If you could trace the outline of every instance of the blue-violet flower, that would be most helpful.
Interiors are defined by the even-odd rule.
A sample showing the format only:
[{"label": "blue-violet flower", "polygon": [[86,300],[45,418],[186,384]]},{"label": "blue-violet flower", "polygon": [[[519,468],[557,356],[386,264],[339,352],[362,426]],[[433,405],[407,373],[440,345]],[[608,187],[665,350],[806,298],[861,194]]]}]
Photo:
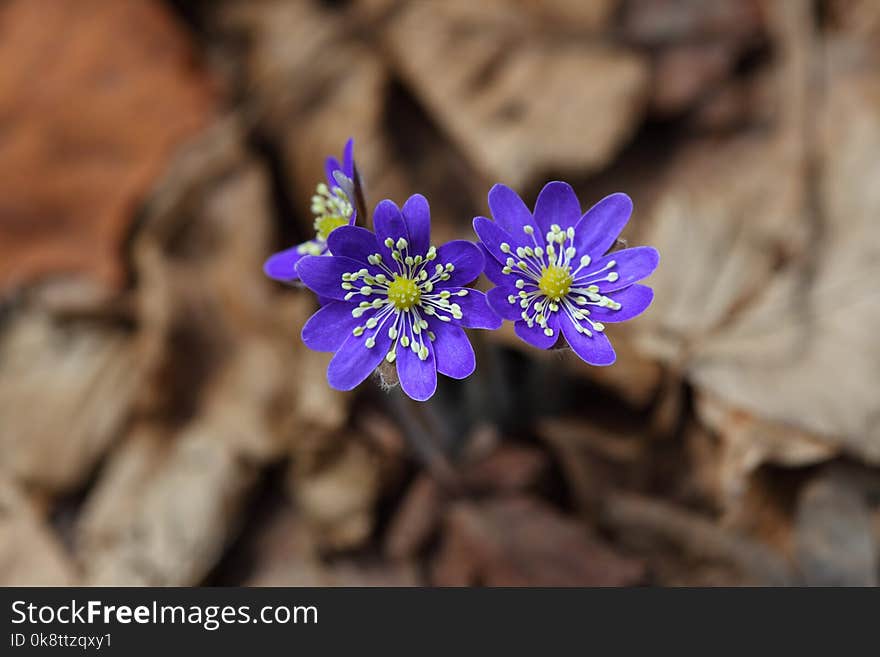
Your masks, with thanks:
[{"label": "blue-violet flower", "polygon": [[345,144],[342,164],[333,156],[328,157],[325,162],[326,183],[319,183],[311,200],[311,210],[315,218],[314,223],[315,237],[301,244],[274,254],[268,258],[264,264],[264,271],[267,276],[283,282],[292,282],[298,278],[295,267],[297,262],[306,255],[322,255],[328,252],[327,241],[330,234],[339,227],[355,224],[357,218],[353,190],[354,166],[353,153],[353,139],[349,139]]},{"label": "blue-violet flower", "polygon": [[579,202],[570,185],[558,181],[548,183],[539,194],[533,214],[514,191],[503,185],[495,185],[489,193],[488,202],[494,221],[484,217],[475,217],[473,225],[486,255],[486,276],[497,285],[486,294],[490,305],[502,318],[514,321],[515,334],[537,348],[547,349],[556,345],[561,335],[579,357],[591,365],[610,365],[616,360],[615,352],[605,333],[605,323],[626,321],[643,312],[653,300],[653,289],[636,283],[650,275],[659,263],[659,253],[652,247],[635,247],[608,253],[628,220],[633,206],[629,196],[619,193],[610,195],[582,214]]},{"label": "blue-violet flower", "polygon": [[484,255],[475,244],[462,240],[451,241],[437,248],[430,245],[430,212],[427,200],[419,194],[410,197],[401,209],[388,199],[379,203],[374,212],[375,234],[359,226],[339,227],[327,237],[331,256],[307,256],[298,261],[297,270],[302,282],[321,297],[331,299],[307,321],[302,331],[303,342],[313,350],[335,352],[327,371],[328,381],[334,389],[350,390],[366,379],[382,362],[395,363],[402,390],[414,400],[425,401],[437,390],[437,372],[456,379],[468,377],[475,369],[475,353],[463,328],[499,328],[502,320],[491,310],[483,293],[467,287],[484,269]]}]

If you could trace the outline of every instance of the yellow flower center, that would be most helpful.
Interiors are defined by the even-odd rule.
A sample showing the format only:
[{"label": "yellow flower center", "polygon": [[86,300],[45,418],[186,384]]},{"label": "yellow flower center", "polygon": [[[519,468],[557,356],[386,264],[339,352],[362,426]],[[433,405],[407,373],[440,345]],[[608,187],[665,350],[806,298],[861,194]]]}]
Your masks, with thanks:
[{"label": "yellow flower center", "polygon": [[348,218],[334,215],[329,215],[315,218],[314,226],[318,238],[325,241],[331,232],[337,228],[348,224]]},{"label": "yellow flower center", "polygon": [[395,308],[401,311],[405,311],[418,304],[421,299],[421,292],[415,280],[404,277],[396,277],[388,286],[387,295],[389,301],[393,304]]},{"label": "yellow flower center", "polygon": [[562,267],[555,265],[551,265],[542,269],[541,277],[538,282],[538,286],[540,290],[545,296],[554,301],[558,301],[569,293],[573,279],[569,267]]}]

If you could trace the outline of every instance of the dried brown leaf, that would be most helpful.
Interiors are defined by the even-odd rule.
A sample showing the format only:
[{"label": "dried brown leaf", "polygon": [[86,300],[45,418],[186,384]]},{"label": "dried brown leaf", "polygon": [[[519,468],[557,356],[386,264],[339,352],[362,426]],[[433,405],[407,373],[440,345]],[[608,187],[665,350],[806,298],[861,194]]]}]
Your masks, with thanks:
[{"label": "dried brown leaf", "polygon": [[394,17],[385,35],[396,66],[410,87],[483,177],[520,187],[546,169],[576,171],[595,170],[609,161],[633,132],[640,119],[646,100],[648,74],[643,60],[631,51],[556,38],[553,32],[532,33],[528,14],[475,3],[452,2],[448,3],[411,3]]},{"label": "dried brown leaf", "polygon": [[837,69],[831,62],[831,84],[822,107],[823,147],[819,195],[821,226],[805,267],[796,263],[766,282],[761,293],[740,317],[700,350],[692,369],[693,380],[727,402],[766,419],[787,424],[821,435],[825,440],[873,462],[880,462],[880,409],[876,392],[880,385],[880,353],[873,328],[880,320],[876,293],[862,282],[880,278],[880,263],[875,246],[880,242],[880,201],[874,182],[880,174],[876,154],[880,144],[880,126],[876,119],[880,106],[880,81],[875,68]]},{"label": "dried brown leaf", "polygon": [[55,535],[22,491],[6,478],[0,476],[0,585],[5,587],[18,586],[71,586],[77,583],[78,576],[71,561]]},{"label": "dried brown leaf", "polygon": [[0,470],[20,481],[54,492],[73,490],[88,477],[104,452],[118,436],[133,409],[137,394],[145,382],[147,363],[138,351],[133,335],[127,330],[90,322],[59,322],[37,308],[21,309],[14,321],[8,324],[0,337],[0,415],[4,419],[0,431],[0,450],[3,454]]},{"label": "dried brown leaf", "polygon": [[4,145],[0,153],[0,293],[50,274],[78,273],[103,286],[116,287],[122,282],[124,269],[120,259],[121,244],[134,217],[134,209],[166,165],[174,148],[202,128],[213,111],[213,94],[206,76],[193,66],[191,48],[184,33],[161,4],[152,0],[109,1],[85,0],[74,3],[18,0],[4,4],[0,16],[4,37],[0,43],[0,112],[4,117]]},{"label": "dried brown leaf", "polygon": [[591,537],[585,528],[559,514],[551,508],[531,498],[518,497],[481,503],[461,502],[450,509],[447,516],[444,544],[433,566],[433,583],[442,586],[455,586],[479,584],[491,586],[615,586],[636,584],[643,577],[643,567],[639,561],[618,554],[598,539]]}]

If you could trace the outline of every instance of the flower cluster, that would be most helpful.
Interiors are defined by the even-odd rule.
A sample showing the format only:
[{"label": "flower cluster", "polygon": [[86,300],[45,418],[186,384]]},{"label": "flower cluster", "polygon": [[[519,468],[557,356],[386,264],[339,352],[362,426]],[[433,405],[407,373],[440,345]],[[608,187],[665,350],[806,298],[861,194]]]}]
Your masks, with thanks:
[{"label": "flower cluster", "polygon": [[485,273],[497,286],[488,292],[489,303],[498,315],[514,322],[515,333],[523,340],[543,350],[554,347],[562,336],[574,352],[591,365],[611,365],[615,360],[615,352],[605,333],[605,324],[631,319],[645,310],[653,299],[653,289],[636,283],[651,274],[659,263],[659,253],[651,247],[636,247],[609,253],[632,212],[632,203],[627,195],[619,193],[610,195],[582,214],[578,199],[570,186],[562,182],[550,182],[541,190],[533,214],[514,191],[503,185],[495,185],[489,193],[489,205],[495,222],[481,216],[474,219],[473,226],[487,255]]},{"label": "flower cluster", "polygon": [[[632,211],[632,201],[624,194],[609,195],[583,214],[573,189],[564,182],[552,182],[542,188],[533,213],[511,188],[495,184],[488,196],[493,220],[479,216],[472,222],[480,243],[456,240],[437,247],[431,245],[429,203],[421,194],[412,195],[400,209],[390,200],[382,200],[373,211],[373,231],[355,225],[354,181],[356,172],[349,139],[341,166],[333,157],[327,160],[327,184],[321,184],[312,200],[316,238],[270,257],[264,268],[269,277],[288,282],[298,279],[319,296],[322,306],[302,328],[303,342],[313,350],[334,352],[326,373],[331,387],[351,391],[382,365],[395,366],[402,390],[414,400],[428,400],[436,390],[438,373],[461,380],[475,371],[475,354],[464,328],[498,329],[506,319],[514,322],[514,332],[527,343],[544,350],[566,344],[587,363],[607,366],[615,361],[615,351],[605,333],[605,324],[629,320],[644,311],[654,298],[652,289],[637,283],[651,274],[660,260],[656,249],[641,246],[611,252]],[[483,273],[496,285],[485,294],[468,286]]]},{"label": "flower cluster", "polygon": [[304,284],[330,301],[308,320],[301,334],[306,345],[315,350],[336,352],[328,366],[328,382],[335,388],[348,391],[363,381],[384,361],[395,363],[401,387],[412,399],[425,400],[432,396],[437,386],[437,372],[459,379],[469,376],[475,369],[475,355],[463,328],[499,328],[502,320],[489,308],[484,293],[465,287],[482,273],[485,259],[477,246],[467,241],[451,241],[437,248],[430,244],[430,213],[426,198],[415,194],[400,209],[388,199],[379,203],[374,212],[375,233],[359,227],[343,227],[333,232],[328,241],[332,257],[304,257],[296,267]]}]

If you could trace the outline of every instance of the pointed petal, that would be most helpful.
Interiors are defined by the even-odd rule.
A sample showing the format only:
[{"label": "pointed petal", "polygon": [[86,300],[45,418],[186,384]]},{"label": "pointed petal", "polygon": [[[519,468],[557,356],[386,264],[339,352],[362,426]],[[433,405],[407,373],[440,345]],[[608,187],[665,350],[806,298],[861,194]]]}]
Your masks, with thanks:
[{"label": "pointed petal", "polygon": [[535,208],[535,221],[543,237],[549,231],[552,224],[558,224],[563,230],[575,226],[581,216],[580,204],[574,191],[568,183],[557,181],[546,184],[539,194]]},{"label": "pointed petal", "polygon": [[359,318],[354,318],[351,311],[357,306],[351,303],[340,301],[330,301],[309,318],[302,329],[302,339],[306,346],[315,351],[337,351],[351,334],[352,329],[363,323],[377,311],[371,309]]},{"label": "pointed petal", "polygon": [[[443,245],[437,249],[437,259],[431,264],[453,264],[454,268],[449,279],[443,283],[447,286],[464,286],[476,280],[483,271],[485,262],[482,251],[473,243],[466,240],[453,240]],[[429,274],[433,273],[433,267],[429,265]]]},{"label": "pointed petal", "polygon": [[537,228],[533,215],[521,198],[515,191],[503,184],[495,184],[488,194],[488,203],[494,221],[506,231],[512,235],[523,236],[523,226],[528,225]]},{"label": "pointed petal", "polygon": [[548,328],[553,329],[553,333],[550,337],[544,333],[544,329],[535,324],[530,328],[525,321],[521,319],[515,323],[514,328],[516,335],[531,345],[541,349],[548,349],[555,345],[559,337],[559,312],[550,315],[548,322]]},{"label": "pointed petal", "polygon": [[451,323],[467,328],[498,329],[502,323],[501,319],[490,307],[484,293],[470,288],[456,287],[444,288],[454,295],[461,291],[467,291],[466,295],[453,297],[450,301],[459,305],[462,313],[462,320],[453,319]]},{"label": "pointed petal", "polygon": [[290,282],[299,278],[296,269],[297,262],[305,256],[298,251],[300,244],[272,255],[266,260],[263,266],[264,273],[269,277],[276,280],[284,282]]},{"label": "pointed petal", "polygon": [[364,267],[368,265],[368,256],[379,253],[379,245],[374,233],[364,228],[355,226],[342,226],[332,231],[328,237],[327,243],[330,253],[336,256],[343,256],[361,262]]},{"label": "pointed petal", "polygon": [[380,327],[372,335],[376,341],[375,345],[370,348],[366,347],[367,334],[359,336],[349,335],[331,360],[327,371],[328,383],[337,390],[351,390],[365,380],[381,363],[387,354],[391,341],[387,335],[387,331]]},{"label": "pointed petal", "polygon": [[[595,283],[603,294],[623,289],[651,275],[659,263],[659,253],[654,247],[640,246],[613,252],[590,264],[584,271],[588,273],[593,272],[601,272],[591,276],[580,273],[573,284],[579,286]],[[615,281],[602,280],[612,272],[618,275]],[[601,270],[613,262],[614,264],[604,271]]]},{"label": "pointed petal", "polygon": [[653,300],[654,294],[652,288],[638,284],[634,284],[608,296],[622,305],[619,310],[593,306],[588,307],[591,320],[606,323],[622,322],[634,318],[646,310]]},{"label": "pointed petal", "polygon": [[353,178],[354,172],[353,147],[353,138],[349,138],[344,146],[343,155],[342,172],[349,178]]},{"label": "pointed petal", "polygon": [[297,271],[303,283],[316,294],[336,300],[343,300],[347,292],[342,287],[342,274],[356,272],[366,266],[362,263],[347,257],[329,256],[304,256],[297,264]]},{"label": "pointed petal", "polygon": [[410,242],[409,249],[409,255],[413,256],[420,255],[425,256],[430,245],[430,208],[427,200],[422,194],[415,194],[408,199],[401,210],[406,224]]},{"label": "pointed petal", "polygon": [[434,354],[438,372],[455,379],[463,379],[471,375],[474,371],[476,366],[474,350],[464,330],[459,327],[433,319],[429,321],[430,327],[436,337],[433,343]]},{"label": "pointed petal", "polygon": [[399,238],[403,238],[409,241],[409,236],[403,216],[396,204],[386,198],[375,207],[373,218],[375,232],[385,264],[393,271],[399,270],[391,255],[391,250],[383,243],[390,237],[396,243]]},{"label": "pointed petal", "polygon": [[[494,222],[484,217],[476,217],[473,221],[473,228],[488,252],[500,263],[505,263],[508,257],[510,257],[509,253],[502,250],[501,245],[506,244],[514,251],[519,246],[527,245],[523,239],[516,238],[502,228]],[[528,237],[523,233],[522,238]]]},{"label": "pointed petal", "polygon": [[[423,333],[423,344],[428,348],[428,357],[423,361],[411,348],[398,345],[396,353],[397,372],[401,387],[408,396],[417,401],[425,401],[433,395],[437,386],[437,371],[433,346],[427,335]],[[414,336],[409,325],[404,331],[414,345],[422,344],[418,336]]]},{"label": "pointed petal", "polygon": [[509,301],[509,296],[517,297],[519,291],[515,287],[507,286],[498,286],[487,291],[487,301],[494,312],[503,319],[513,321],[517,321],[521,320],[522,309],[519,304],[519,298],[512,305]]},{"label": "pointed petal", "polygon": [[589,364],[597,366],[605,366],[613,364],[616,359],[616,354],[607,336],[602,332],[592,332],[592,337],[588,337],[584,334],[578,332],[573,322],[567,317],[561,320],[563,334],[570,347],[580,358]]},{"label": "pointed petal", "polygon": [[616,193],[603,198],[585,213],[578,222],[575,228],[576,232],[574,246],[579,257],[585,254],[589,255],[594,259],[602,256],[612,247],[628,221],[632,212],[633,204],[629,196],[622,193]]},{"label": "pointed petal", "polygon": [[502,272],[502,265],[486,248],[484,244],[480,243],[477,245],[483,254],[484,258],[484,273],[489,280],[497,285],[508,285],[513,280],[511,276]]}]

